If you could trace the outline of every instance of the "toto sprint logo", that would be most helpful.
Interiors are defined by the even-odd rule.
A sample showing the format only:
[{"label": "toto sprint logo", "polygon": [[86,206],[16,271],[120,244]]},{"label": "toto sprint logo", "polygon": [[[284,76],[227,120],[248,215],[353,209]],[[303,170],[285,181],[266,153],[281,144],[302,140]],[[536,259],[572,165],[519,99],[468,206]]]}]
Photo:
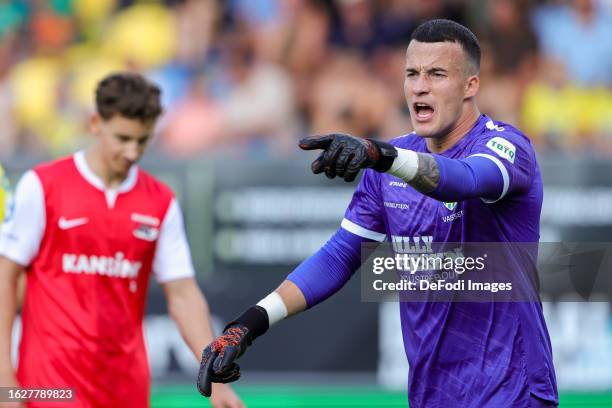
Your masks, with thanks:
[{"label": "toto sprint logo", "polygon": [[486,146],[490,149],[494,151],[497,155],[507,160],[512,163],[514,163],[516,152],[516,147],[511,143],[505,139],[499,137],[495,137],[487,142]]}]

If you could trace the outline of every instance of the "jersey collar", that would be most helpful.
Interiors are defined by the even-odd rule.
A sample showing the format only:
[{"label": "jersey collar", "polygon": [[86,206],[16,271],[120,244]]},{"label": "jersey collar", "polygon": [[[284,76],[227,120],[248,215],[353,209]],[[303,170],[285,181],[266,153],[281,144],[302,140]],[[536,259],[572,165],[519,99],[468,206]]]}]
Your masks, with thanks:
[{"label": "jersey collar", "polygon": [[[74,161],[78,171],[88,183],[102,191],[112,190],[106,187],[103,182],[91,169],[87,163],[85,157],[85,153],[82,149],[74,154]],[[134,164],[129,170],[126,179],[114,190],[118,193],[122,193],[130,191],[136,184],[138,173],[138,167]]]}]

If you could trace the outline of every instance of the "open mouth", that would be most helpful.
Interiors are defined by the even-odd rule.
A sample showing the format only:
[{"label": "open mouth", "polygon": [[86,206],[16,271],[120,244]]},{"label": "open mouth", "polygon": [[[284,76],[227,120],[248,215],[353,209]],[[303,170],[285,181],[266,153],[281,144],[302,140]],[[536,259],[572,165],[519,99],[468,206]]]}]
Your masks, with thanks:
[{"label": "open mouth", "polygon": [[416,113],[416,119],[419,121],[426,121],[432,118],[434,113],[434,109],[432,106],[425,103],[418,102],[413,104],[413,108],[415,113]]}]

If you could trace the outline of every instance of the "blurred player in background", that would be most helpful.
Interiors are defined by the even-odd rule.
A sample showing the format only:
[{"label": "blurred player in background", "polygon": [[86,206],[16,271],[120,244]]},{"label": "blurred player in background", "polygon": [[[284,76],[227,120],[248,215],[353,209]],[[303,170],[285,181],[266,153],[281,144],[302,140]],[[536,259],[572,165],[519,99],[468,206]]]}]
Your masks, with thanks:
[{"label": "blurred player in background", "polygon": [[[96,112],[90,119],[90,130],[96,138],[93,146],[70,157],[37,166],[23,175],[16,188],[14,210],[3,226],[0,244],[0,386],[75,388],[76,400],[65,405],[81,407],[145,407],[149,405],[150,377],[142,327],[147,290],[151,273],[163,287],[168,303],[169,312],[176,322],[184,339],[198,359],[202,348],[213,339],[208,307],[195,279],[180,208],[170,188],[136,166],[151,138],[155,123],[161,112],[159,88],[138,74],[120,73],[106,77],[99,83],[96,92]],[[11,330],[16,311],[16,287],[19,274],[27,274],[26,294],[22,310],[22,337],[16,376],[11,365]],[[214,407],[238,408],[244,405],[228,386],[219,384],[212,402]],[[48,406],[65,406],[57,402],[48,402]]]},{"label": "blurred player in background", "polygon": [[[464,26],[449,20],[431,20],[418,27],[411,36],[406,55],[405,95],[415,132],[386,143],[339,134],[303,139],[299,146],[306,150],[321,149],[325,151],[313,162],[312,171],[352,181],[361,169],[366,168],[338,231],[318,252],[304,262],[272,293],[226,326],[225,332],[204,350],[197,386],[202,394],[211,395],[211,382],[233,381],[239,377],[239,368],[235,361],[258,336],[279,320],[314,306],[338,291],[359,267],[361,243],[390,240],[409,247],[444,242],[538,242],[542,192],[542,182],[534,151],[528,138],[512,126],[495,121],[480,113],[475,100],[479,87],[480,45],[474,34]],[[410,367],[409,397],[410,407],[551,407],[559,404],[550,342],[540,302],[399,302],[405,348]],[[450,209],[456,216],[447,218]],[[402,204],[386,206],[388,202]]]}]

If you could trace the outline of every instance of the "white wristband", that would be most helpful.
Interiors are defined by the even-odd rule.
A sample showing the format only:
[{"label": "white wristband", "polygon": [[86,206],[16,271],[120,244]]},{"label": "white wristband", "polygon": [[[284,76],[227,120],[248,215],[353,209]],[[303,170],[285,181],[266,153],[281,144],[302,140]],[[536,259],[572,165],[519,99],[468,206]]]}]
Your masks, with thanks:
[{"label": "white wristband", "polygon": [[288,312],[286,306],[282,298],[277,292],[274,291],[256,304],[265,309],[268,315],[269,323],[269,327],[281,320],[288,316]]},{"label": "white wristband", "polygon": [[417,172],[418,168],[419,160],[418,155],[415,151],[404,149],[396,148],[398,155],[395,159],[391,167],[387,172],[407,182],[411,181],[415,176]]}]

